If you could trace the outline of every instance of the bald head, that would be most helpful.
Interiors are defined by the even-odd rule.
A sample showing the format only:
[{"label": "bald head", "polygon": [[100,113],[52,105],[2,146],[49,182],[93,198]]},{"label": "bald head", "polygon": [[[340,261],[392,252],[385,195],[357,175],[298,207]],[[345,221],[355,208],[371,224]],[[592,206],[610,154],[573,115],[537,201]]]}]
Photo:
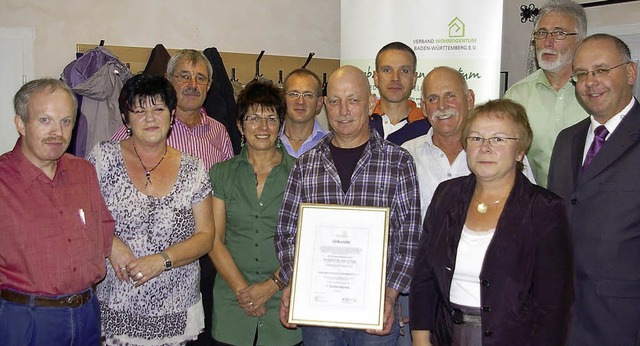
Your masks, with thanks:
[{"label": "bald head", "polygon": [[327,109],[327,116],[334,133],[333,144],[339,147],[350,148],[364,144],[369,138],[369,118],[375,106],[375,96],[371,94],[370,85],[368,79],[362,71],[356,67],[347,65],[341,67],[331,74],[327,86],[327,95],[325,98],[325,102]]},{"label": "bald head", "polygon": [[368,79],[364,73],[359,68],[350,65],[346,65],[339,68],[330,75],[327,86],[327,91],[333,86],[338,84],[342,84],[347,81],[355,86],[363,89],[363,92],[370,92],[370,84]]},{"label": "bald head", "polygon": [[463,75],[459,71],[447,66],[440,66],[435,68],[430,72],[426,76],[423,81],[423,97],[424,95],[424,90],[431,84],[436,82],[445,80],[451,83],[451,84],[455,84],[465,91],[469,88]]}]

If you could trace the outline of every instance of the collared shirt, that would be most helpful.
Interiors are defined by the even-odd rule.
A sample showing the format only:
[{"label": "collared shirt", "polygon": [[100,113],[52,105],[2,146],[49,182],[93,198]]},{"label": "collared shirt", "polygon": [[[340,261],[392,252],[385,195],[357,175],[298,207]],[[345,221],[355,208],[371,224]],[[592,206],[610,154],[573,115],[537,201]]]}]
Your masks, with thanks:
[{"label": "collared shirt", "polygon": [[587,132],[582,162],[584,163],[584,160],[593,141],[595,136],[594,132],[597,127],[601,125],[604,125],[609,133],[606,139],[608,139],[615,130],[622,120],[632,108],[636,101],[634,97],[632,97],[628,105],[624,108],[617,114],[608,120],[605,124],[601,124],[595,120],[595,119],[591,114],[591,123],[589,129]]},{"label": "collared shirt", "polygon": [[421,210],[421,215],[424,219],[427,210],[437,186],[443,181],[470,174],[467,164],[466,157],[466,152],[463,150],[459,153],[452,164],[450,164],[447,156],[440,148],[433,144],[433,130],[431,127],[427,134],[406,142],[402,146],[413,156],[416,166],[416,171],[419,183]]},{"label": "collared shirt", "polygon": [[[201,117],[200,121],[195,127],[190,128],[186,124],[176,117],[170,134],[167,140],[168,145],[184,153],[188,153],[204,161],[206,169],[210,168],[213,164],[227,160],[233,156],[233,150],[229,136],[224,126],[216,120],[207,116],[203,107],[200,111]],[[126,126],[121,126],[116,133],[112,136],[112,140],[119,141],[127,138]]]},{"label": "collared shirt", "polygon": [[579,103],[575,95],[575,86],[569,81],[558,92],[552,87],[542,69],[540,69],[515,84],[507,91],[504,97],[515,101],[523,105],[527,113],[529,122],[533,132],[533,140],[528,154],[536,180],[540,186],[546,187],[552,149],[557,136],[561,130],[577,123],[586,118],[588,114]]},{"label": "collared shirt", "polygon": [[[446,154],[438,147],[433,142],[433,128],[431,128],[427,134],[406,142],[402,145],[414,158],[419,185],[421,205],[421,215],[423,219],[436,189],[441,182],[458,177],[467,175],[471,173],[468,167],[466,152],[463,150],[458,154],[453,163],[450,164]],[[523,172],[530,181],[535,184],[535,179],[526,155],[523,161],[525,167]]]},{"label": "collared shirt", "polygon": [[38,295],[66,295],[86,290],[105,276],[105,258],[110,254],[115,223],[102,197],[95,170],[89,162],[66,153],[58,160],[55,174],[52,180],[24,156],[18,139],[14,149],[0,156],[0,199],[2,203],[0,210],[0,287]]},{"label": "collared shirt", "polygon": [[[411,100],[407,100],[410,109],[409,113],[406,118],[406,120],[410,123],[416,121],[425,119],[425,118],[420,108],[418,108],[416,103],[415,102]],[[386,114],[382,111],[381,106],[381,100],[378,100],[373,112],[373,113],[382,115]]]},{"label": "collared shirt", "polygon": [[[281,150],[283,154],[281,163],[273,168],[267,177],[262,194],[258,199],[256,192],[256,183],[254,169],[247,159],[247,150],[245,146],[240,154],[227,161],[214,165],[209,172],[214,196],[225,202],[226,212],[225,244],[239,270],[250,285],[268,280],[271,274],[275,273],[279,266],[274,247],[273,238],[285,187],[294,159]],[[288,330],[282,326],[279,319],[279,311],[281,292],[277,293],[266,302],[266,314],[260,317],[251,317],[238,305],[235,294],[224,280],[216,280],[214,286],[214,308],[213,337],[218,341],[235,345],[251,345],[258,327],[258,345],[294,345],[301,341],[300,330]]]},{"label": "collared shirt", "polygon": [[313,128],[311,134],[302,144],[297,152],[293,148],[289,139],[285,133],[286,121],[280,132],[280,138],[289,155],[295,158],[297,158],[304,153],[319,143],[322,138],[326,135],[328,131],[323,128],[317,120],[314,120]]},{"label": "collared shirt", "polygon": [[386,207],[390,208],[389,240],[387,266],[387,287],[407,293],[413,269],[413,263],[420,236],[421,226],[419,195],[414,163],[408,152],[383,139],[375,130],[371,130],[369,142],[357,164],[351,180],[350,187],[345,194],[342,190],[339,176],[330,152],[329,144],[333,137],[331,132],[316,146],[301,156],[295,163],[288,180],[276,230],[275,242],[276,250],[282,269],[281,274],[285,282],[289,281],[292,275],[292,271],[299,207],[299,203],[314,203],[344,205]]}]

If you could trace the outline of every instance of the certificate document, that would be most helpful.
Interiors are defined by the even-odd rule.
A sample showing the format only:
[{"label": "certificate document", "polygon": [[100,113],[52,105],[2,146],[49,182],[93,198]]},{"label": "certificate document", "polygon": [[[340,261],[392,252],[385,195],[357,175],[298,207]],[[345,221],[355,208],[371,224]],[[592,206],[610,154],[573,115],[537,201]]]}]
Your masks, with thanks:
[{"label": "certificate document", "polygon": [[307,204],[301,204],[299,216],[291,297],[289,321],[296,324],[365,329],[381,329],[383,321],[389,214],[389,208]]}]

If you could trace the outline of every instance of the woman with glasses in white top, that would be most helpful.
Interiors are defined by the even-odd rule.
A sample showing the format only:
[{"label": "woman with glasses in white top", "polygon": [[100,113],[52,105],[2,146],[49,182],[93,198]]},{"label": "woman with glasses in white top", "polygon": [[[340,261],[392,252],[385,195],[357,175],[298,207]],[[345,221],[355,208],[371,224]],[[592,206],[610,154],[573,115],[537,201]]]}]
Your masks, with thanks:
[{"label": "woman with glasses in white top", "polygon": [[443,182],[436,190],[425,219],[423,236],[415,263],[410,296],[411,328],[415,345],[563,345],[566,337],[573,294],[573,265],[570,232],[564,202],[556,195],[530,182],[521,172],[523,158],[531,143],[532,134],[524,108],[511,100],[493,100],[479,106],[463,121],[462,143],[467,153],[467,162],[472,175]]}]

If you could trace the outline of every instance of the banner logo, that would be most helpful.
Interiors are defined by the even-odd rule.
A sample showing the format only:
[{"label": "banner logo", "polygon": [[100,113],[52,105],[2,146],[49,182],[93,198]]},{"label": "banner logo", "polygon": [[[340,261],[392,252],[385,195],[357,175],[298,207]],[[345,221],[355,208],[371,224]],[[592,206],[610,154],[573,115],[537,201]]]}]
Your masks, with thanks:
[{"label": "banner logo", "polygon": [[449,30],[449,37],[464,37],[465,35],[465,24],[457,17],[456,17],[448,24]]}]

